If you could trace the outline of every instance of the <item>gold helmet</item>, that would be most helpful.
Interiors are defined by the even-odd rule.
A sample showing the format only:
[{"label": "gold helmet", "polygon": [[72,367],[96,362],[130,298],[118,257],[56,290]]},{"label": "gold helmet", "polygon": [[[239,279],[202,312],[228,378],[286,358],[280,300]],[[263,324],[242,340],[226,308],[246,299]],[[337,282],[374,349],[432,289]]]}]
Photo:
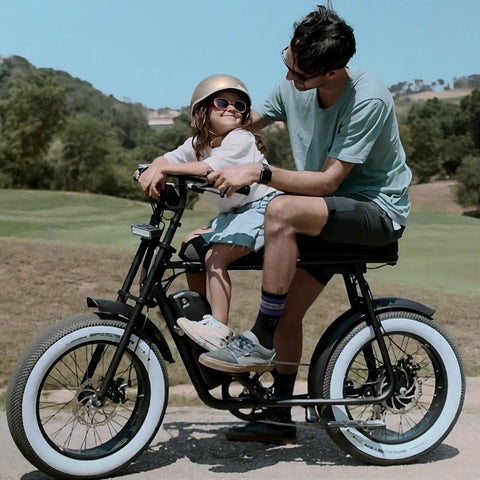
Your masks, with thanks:
[{"label": "gold helmet", "polygon": [[239,92],[246,96],[246,97],[249,108],[252,102],[247,88],[242,81],[235,77],[227,74],[215,74],[203,79],[196,87],[192,95],[190,104],[191,114],[193,114],[193,110],[198,104],[200,102],[216,92],[223,90],[234,90]]}]

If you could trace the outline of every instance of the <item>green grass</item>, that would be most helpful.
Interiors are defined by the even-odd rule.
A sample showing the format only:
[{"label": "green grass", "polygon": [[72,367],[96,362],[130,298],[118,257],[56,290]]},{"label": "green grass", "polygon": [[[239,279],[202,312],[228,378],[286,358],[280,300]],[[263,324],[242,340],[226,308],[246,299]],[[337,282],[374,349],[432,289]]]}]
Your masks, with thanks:
[{"label": "green grass", "polygon": [[[131,248],[138,244],[138,238],[130,233],[130,225],[149,222],[151,211],[149,203],[99,195],[76,193],[29,190],[0,190],[0,236],[26,239],[54,241],[76,244],[107,246],[115,248]],[[187,232],[208,221],[213,214],[209,213],[188,211],[182,221],[182,232]]]},{"label": "green grass", "polygon": [[[133,248],[139,240],[129,232],[131,224],[148,222],[150,215],[150,207],[148,203],[126,200],[107,196],[75,193],[26,190],[0,190],[0,236],[78,244],[108,246],[114,248]],[[464,216],[434,213],[413,213],[410,218],[409,225],[400,244],[400,260],[396,268],[383,268],[369,273],[372,277],[385,281],[415,285],[435,290],[446,288],[450,292],[460,292],[468,294],[480,294],[480,223],[478,219]],[[212,216],[212,212],[187,211],[183,218],[182,233],[178,236],[176,247],[185,233],[205,223]]]},{"label": "green grass", "polygon": [[434,290],[445,289],[451,292],[474,294],[480,293],[480,220],[465,216],[435,213],[413,213],[410,218],[408,226],[403,237],[400,242],[399,262],[395,268],[384,268],[372,273],[373,277],[378,277],[384,280],[407,284],[414,284],[425,288]]}]

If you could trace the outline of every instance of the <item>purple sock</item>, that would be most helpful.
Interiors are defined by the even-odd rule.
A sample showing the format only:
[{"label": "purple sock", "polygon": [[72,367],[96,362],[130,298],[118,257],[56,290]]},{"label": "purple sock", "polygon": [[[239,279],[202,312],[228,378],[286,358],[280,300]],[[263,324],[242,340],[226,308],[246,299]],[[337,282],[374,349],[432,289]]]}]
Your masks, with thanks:
[{"label": "purple sock", "polygon": [[269,293],[262,290],[259,312],[254,326],[253,326],[252,331],[257,337],[261,345],[267,348],[273,348],[273,338],[276,327],[283,311],[287,294],[278,295]]}]

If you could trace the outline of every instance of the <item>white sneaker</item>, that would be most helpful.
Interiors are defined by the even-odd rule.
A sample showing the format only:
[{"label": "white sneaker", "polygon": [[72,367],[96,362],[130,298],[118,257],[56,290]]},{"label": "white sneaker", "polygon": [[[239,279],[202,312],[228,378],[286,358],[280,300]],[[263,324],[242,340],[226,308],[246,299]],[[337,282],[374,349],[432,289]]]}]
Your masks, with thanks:
[{"label": "white sneaker", "polygon": [[184,317],[177,319],[177,323],[188,336],[195,342],[204,348],[209,351],[214,351],[226,347],[236,333],[226,325],[220,322],[210,315],[204,315],[202,321],[191,321]]}]

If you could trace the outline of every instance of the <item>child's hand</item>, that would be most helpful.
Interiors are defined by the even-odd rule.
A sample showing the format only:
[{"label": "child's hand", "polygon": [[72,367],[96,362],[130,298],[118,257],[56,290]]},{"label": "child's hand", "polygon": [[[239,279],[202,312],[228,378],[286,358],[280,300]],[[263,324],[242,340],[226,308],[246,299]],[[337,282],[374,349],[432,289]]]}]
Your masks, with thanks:
[{"label": "child's hand", "polygon": [[154,198],[158,198],[160,194],[160,190],[164,190],[166,181],[166,176],[162,169],[162,164],[164,163],[161,159],[164,157],[160,157],[155,160],[145,172],[143,172],[139,179],[140,186],[146,195]]}]

